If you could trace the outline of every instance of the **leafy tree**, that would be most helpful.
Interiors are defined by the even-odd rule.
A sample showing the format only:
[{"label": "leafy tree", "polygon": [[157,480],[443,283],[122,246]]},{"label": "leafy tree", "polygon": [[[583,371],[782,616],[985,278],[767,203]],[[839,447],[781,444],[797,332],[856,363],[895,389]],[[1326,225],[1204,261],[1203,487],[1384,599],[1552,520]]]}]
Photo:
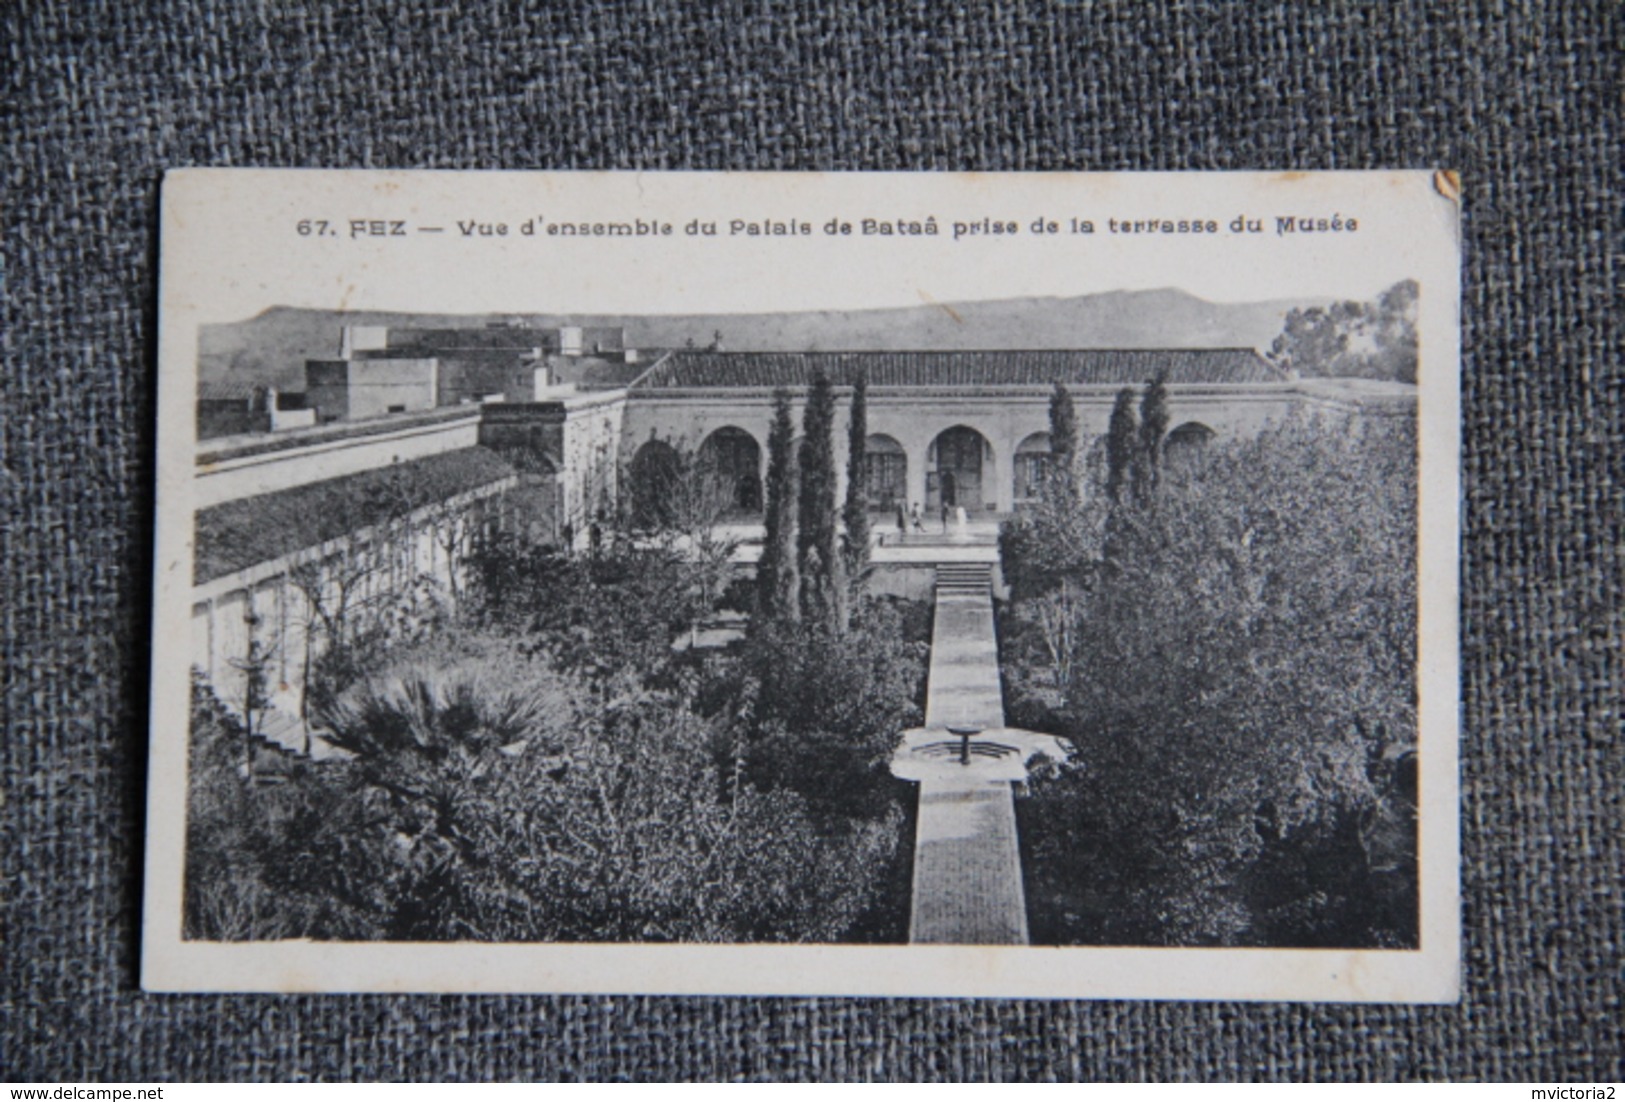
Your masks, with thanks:
[{"label": "leafy tree", "polygon": [[816,813],[862,818],[880,815],[893,799],[894,785],[887,768],[899,732],[918,723],[927,647],[922,638],[909,638],[898,612],[883,602],[865,601],[846,636],[838,636],[813,623],[771,625],[748,640],[737,672],[707,708],[731,717],[732,733],[743,739],[746,776],[760,791],[796,791]]},{"label": "leafy tree", "polygon": [[720,524],[731,502],[731,488],[702,453],[669,445],[663,448],[662,510],[639,518],[633,509],[617,518],[622,528],[606,517],[608,540],[599,540],[590,555],[532,541],[526,533],[501,529],[485,534],[468,557],[470,572],[468,619],[525,634],[536,648],[546,649],[560,669],[584,675],[592,686],[605,691],[627,678],[658,682],[670,676],[674,659],[669,646],[677,632],[692,631],[718,607],[736,574],[731,559],[738,543]]},{"label": "leafy tree", "polygon": [[1038,506],[1001,525],[999,539],[1001,570],[1012,597],[1001,630],[1001,656],[1008,666],[1006,679],[1012,698],[1009,703],[1021,711],[1024,696],[1040,696],[1053,707],[1064,694],[1077,670],[1077,654],[1085,627],[1082,619],[1086,596],[1100,581],[1100,536],[1094,531],[1105,519],[1098,508],[1091,508],[1078,498],[1042,498]]},{"label": "leafy tree", "polygon": [[732,557],[740,542],[721,525],[734,503],[736,488],[706,449],[695,450],[672,443],[664,453],[668,458],[666,475],[662,481],[662,508],[655,514],[653,527],[644,537],[667,549],[683,580],[690,598],[688,625],[691,629],[712,612],[733,575]]},{"label": "leafy tree", "polygon": [[1091,586],[1099,567],[1097,551],[1088,541],[1078,538],[1078,532],[1102,519],[1100,511],[1086,502],[1076,490],[1068,491],[1055,482],[1038,501],[1001,525],[999,535],[1000,569],[1015,600],[1040,596],[1064,585]]},{"label": "leafy tree", "polygon": [[1078,626],[1075,619],[1078,597],[1093,584],[1096,569],[1083,544],[1071,537],[1074,529],[1084,522],[1084,507],[1080,493],[1077,414],[1072,395],[1062,383],[1054,384],[1049,407],[1051,454],[1049,468],[1037,506],[1000,527],[1001,570],[1014,598],[1020,601],[1022,624],[1040,644],[1056,687],[1063,691],[1072,676]]},{"label": "leafy tree", "polygon": [[860,374],[854,383],[848,437],[847,485],[843,510],[845,571],[850,583],[858,587],[869,563],[870,551],[870,530],[867,496],[867,456],[866,375]]},{"label": "leafy tree", "polygon": [[1375,347],[1375,362],[1370,370],[1377,378],[1391,378],[1414,384],[1417,380],[1418,346],[1417,325],[1419,301],[1419,287],[1415,280],[1403,280],[1386,289],[1378,299],[1373,340]]},{"label": "leafy tree", "polygon": [[1106,446],[1107,460],[1106,493],[1113,503],[1121,501],[1122,489],[1130,475],[1139,446],[1138,438],[1139,428],[1134,411],[1134,392],[1132,387],[1124,387],[1117,393],[1109,422]]},{"label": "leafy tree", "polygon": [[798,553],[801,578],[803,618],[837,632],[845,629],[847,604],[836,522],[836,485],[833,450],[834,396],[828,376],[820,372],[813,380],[804,414],[799,460],[800,478]]},{"label": "leafy tree", "polygon": [[[1067,693],[1054,713],[1079,751],[1073,762],[1035,784],[1021,821],[1034,858],[1029,882],[1050,927],[1034,937],[1065,941],[1144,944],[1410,945],[1416,943],[1414,802],[1406,772],[1415,732],[1415,434],[1411,421],[1302,420],[1263,433],[1256,440],[1211,446],[1193,460],[1163,470],[1157,510],[1133,510],[1132,522],[1111,527],[1098,520],[1074,527],[1066,537],[1103,555],[1108,538],[1120,544],[1111,583],[1083,592],[1069,622],[1079,626]],[[1033,621],[1045,613],[1024,597],[1012,613]]]},{"label": "leafy tree", "polygon": [[1344,302],[1327,307],[1293,308],[1285,319],[1282,333],[1272,342],[1269,358],[1290,374],[1309,376],[1340,374],[1349,344],[1349,332],[1360,310],[1358,303]]},{"label": "leafy tree", "polygon": [[472,621],[526,639],[529,648],[546,655],[558,670],[581,677],[600,699],[610,699],[636,686],[669,686],[677,659],[670,647],[673,637],[691,625],[696,603],[692,566],[680,551],[669,546],[640,544],[628,539],[611,539],[597,555],[579,556],[548,546],[538,547],[512,534],[498,533],[487,538],[471,557]]},{"label": "leafy tree", "polygon": [[1052,453],[1058,456],[1075,456],[1078,449],[1078,424],[1075,403],[1069,390],[1060,380],[1053,383],[1048,412]]},{"label": "leafy tree", "polygon": [[765,531],[763,551],[758,564],[758,618],[764,620],[798,621],[800,617],[800,573],[798,565],[800,477],[788,391],[781,388],[774,393],[774,417],[768,439],[769,461],[765,514]]},{"label": "leafy tree", "polygon": [[1271,345],[1270,358],[1286,371],[1303,376],[1351,376],[1416,382],[1417,346],[1416,326],[1419,289],[1414,280],[1404,280],[1386,289],[1374,302],[1342,301],[1323,307],[1295,308],[1287,314],[1282,332]]},{"label": "leafy tree", "polygon": [[[408,529],[386,535],[380,544],[344,544],[334,554],[295,565],[288,574],[292,588],[302,596],[305,641],[301,676],[306,717],[356,681],[393,646],[404,645],[434,634],[455,612],[462,585],[443,585],[434,577],[419,574],[405,583],[367,595],[368,582],[388,569],[388,556],[399,552],[419,531]],[[471,538],[450,561],[449,573],[454,576],[464,570],[475,542]]]}]

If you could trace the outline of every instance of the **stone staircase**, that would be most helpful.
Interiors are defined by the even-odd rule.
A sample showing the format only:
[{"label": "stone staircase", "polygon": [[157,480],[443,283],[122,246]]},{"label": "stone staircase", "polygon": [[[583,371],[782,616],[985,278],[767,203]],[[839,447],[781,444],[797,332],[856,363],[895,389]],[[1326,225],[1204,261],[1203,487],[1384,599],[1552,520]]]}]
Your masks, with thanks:
[{"label": "stone staircase", "polygon": [[283,709],[268,707],[260,714],[255,731],[249,738],[253,751],[253,770],[255,782],[259,784],[280,784],[298,763],[306,761],[322,762],[334,758],[346,758],[351,755],[335,747],[324,738],[322,730],[309,728],[301,718]]},{"label": "stone staircase", "polygon": [[938,599],[957,596],[982,597],[990,594],[992,589],[991,565],[987,563],[969,562],[938,563],[935,569],[935,594]]},{"label": "stone staircase", "polygon": [[299,763],[308,759],[306,754],[292,744],[283,731],[274,729],[270,731],[258,730],[248,736],[250,759],[246,774],[255,785],[262,786],[278,785],[286,782]]}]

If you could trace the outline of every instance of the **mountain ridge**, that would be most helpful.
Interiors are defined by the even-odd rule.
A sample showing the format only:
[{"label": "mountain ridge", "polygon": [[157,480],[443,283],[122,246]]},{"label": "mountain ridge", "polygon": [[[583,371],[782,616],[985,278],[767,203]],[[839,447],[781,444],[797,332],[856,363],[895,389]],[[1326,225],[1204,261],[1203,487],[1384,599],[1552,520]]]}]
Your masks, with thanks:
[{"label": "mountain ridge", "polygon": [[1281,331],[1287,311],[1319,302],[1287,299],[1253,303],[1214,303],[1173,287],[1066,297],[1053,296],[866,309],[737,314],[717,313],[672,315],[512,313],[456,314],[334,310],[276,305],[242,321],[202,326],[199,338],[199,384],[230,381],[302,391],[305,359],[336,357],[344,325],[482,326],[509,323],[548,328],[564,325],[625,327],[629,347],[652,349],[708,346],[718,333],[725,351],[859,351],[1128,348],[1266,348]]}]

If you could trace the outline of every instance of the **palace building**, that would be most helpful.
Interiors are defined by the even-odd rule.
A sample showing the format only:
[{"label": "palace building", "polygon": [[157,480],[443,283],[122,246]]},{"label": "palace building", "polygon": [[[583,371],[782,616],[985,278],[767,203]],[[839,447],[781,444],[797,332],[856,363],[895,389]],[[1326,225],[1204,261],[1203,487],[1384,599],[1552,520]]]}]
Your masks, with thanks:
[{"label": "palace building", "polygon": [[[1009,513],[1036,495],[1042,461],[1049,451],[1048,406],[1054,383],[1063,383],[1073,395],[1083,439],[1103,434],[1117,391],[1161,375],[1167,383],[1176,439],[1227,437],[1250,433],[1304,405],[1347,405],[1354,396],[1289,379],[1253,349],[860,352],[677,352],[666,355],[628,385],[621,448],[632,478],[660,450],[686,445],[716,456],[715,465],[737,477],[739,506],[757,506],[774,391],[784,387],[799,398],[819,373],[838,388],[837,433],[844,433],[851,386],[860,377],[867,378],[868,498],[876,510],[917,503],[932,511],[945,503],[975,514]],[[1353,400],[1368,405],[1370,394]]]},{"label": "palace building", "polygon": [[336,611],[356,617],[391,606],[405,590],[429,584],[454,598],[472,533],[490,523],[518,523],[541,539],[584,546],[596,523],[661,488],[659,476],[686,452],[724,479],[730,522],[748,527],[762,510],[768,433],[777,390],[790,393],[797,423],[809,384],[822,374],[837,388],[836,455],[844,458],[853,383],[867,380],[867,497],[872,508],[889,515],[916,504],[932,515],[945,504],[987,521],[1014,512],[1036,497],[1049,448],[1049,399],[1057,381],[1070,389],[1085,445],[1104,434],[1117,391],[1161,376],[1167,385],[1172,443],[1245,437],[1302,409],[1372,416],[1414,415],[1416,387],[1368,380],[1292,378],[1251,348],[799,352],[692,350],[640,353],[627,347],[623,331],[492,326],[462,329],[346,329],[338,357],[308,362],[306,393],[247,397],[248,418],[225,417],[218,386],[199,395],[200,422],[233,427],[235,435],[199,437],[195,469],[194,662],[228,703],[245,699],[245,661],[254,656],[271,671],[271,708],[285,719],[303,711],[300,675]]}]

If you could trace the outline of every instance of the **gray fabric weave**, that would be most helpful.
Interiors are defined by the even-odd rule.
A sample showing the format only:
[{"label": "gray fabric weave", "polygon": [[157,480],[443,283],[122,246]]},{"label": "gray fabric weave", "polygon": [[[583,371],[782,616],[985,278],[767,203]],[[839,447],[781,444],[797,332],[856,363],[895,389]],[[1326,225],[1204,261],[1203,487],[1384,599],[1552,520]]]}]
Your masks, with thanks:
[{"label": "gray fabric weave", "polygon": [[[1031,2],[969,7],[799,0],[680,14],[677,5],[572,0],[547,13],[478,3],[13,3],[0,12],[4,203],[4,380],[0,395],[0,628],[4,645],[2,1078],[69,1081],[234,1078],[1511,1078],[1578,1082],[1623,1077],[1620,1031],[1625,912],[1621,748],[1622,425],[1619,326],[1621,6],[1616,2],[1230,5]],[[1464,888],[1467,992],[1459,1008],[625,998],[149,997],[136,990],[154,433],[155,199],[161,170],[177,165],[942,170],[1459,167],[1465,179]]]}]

